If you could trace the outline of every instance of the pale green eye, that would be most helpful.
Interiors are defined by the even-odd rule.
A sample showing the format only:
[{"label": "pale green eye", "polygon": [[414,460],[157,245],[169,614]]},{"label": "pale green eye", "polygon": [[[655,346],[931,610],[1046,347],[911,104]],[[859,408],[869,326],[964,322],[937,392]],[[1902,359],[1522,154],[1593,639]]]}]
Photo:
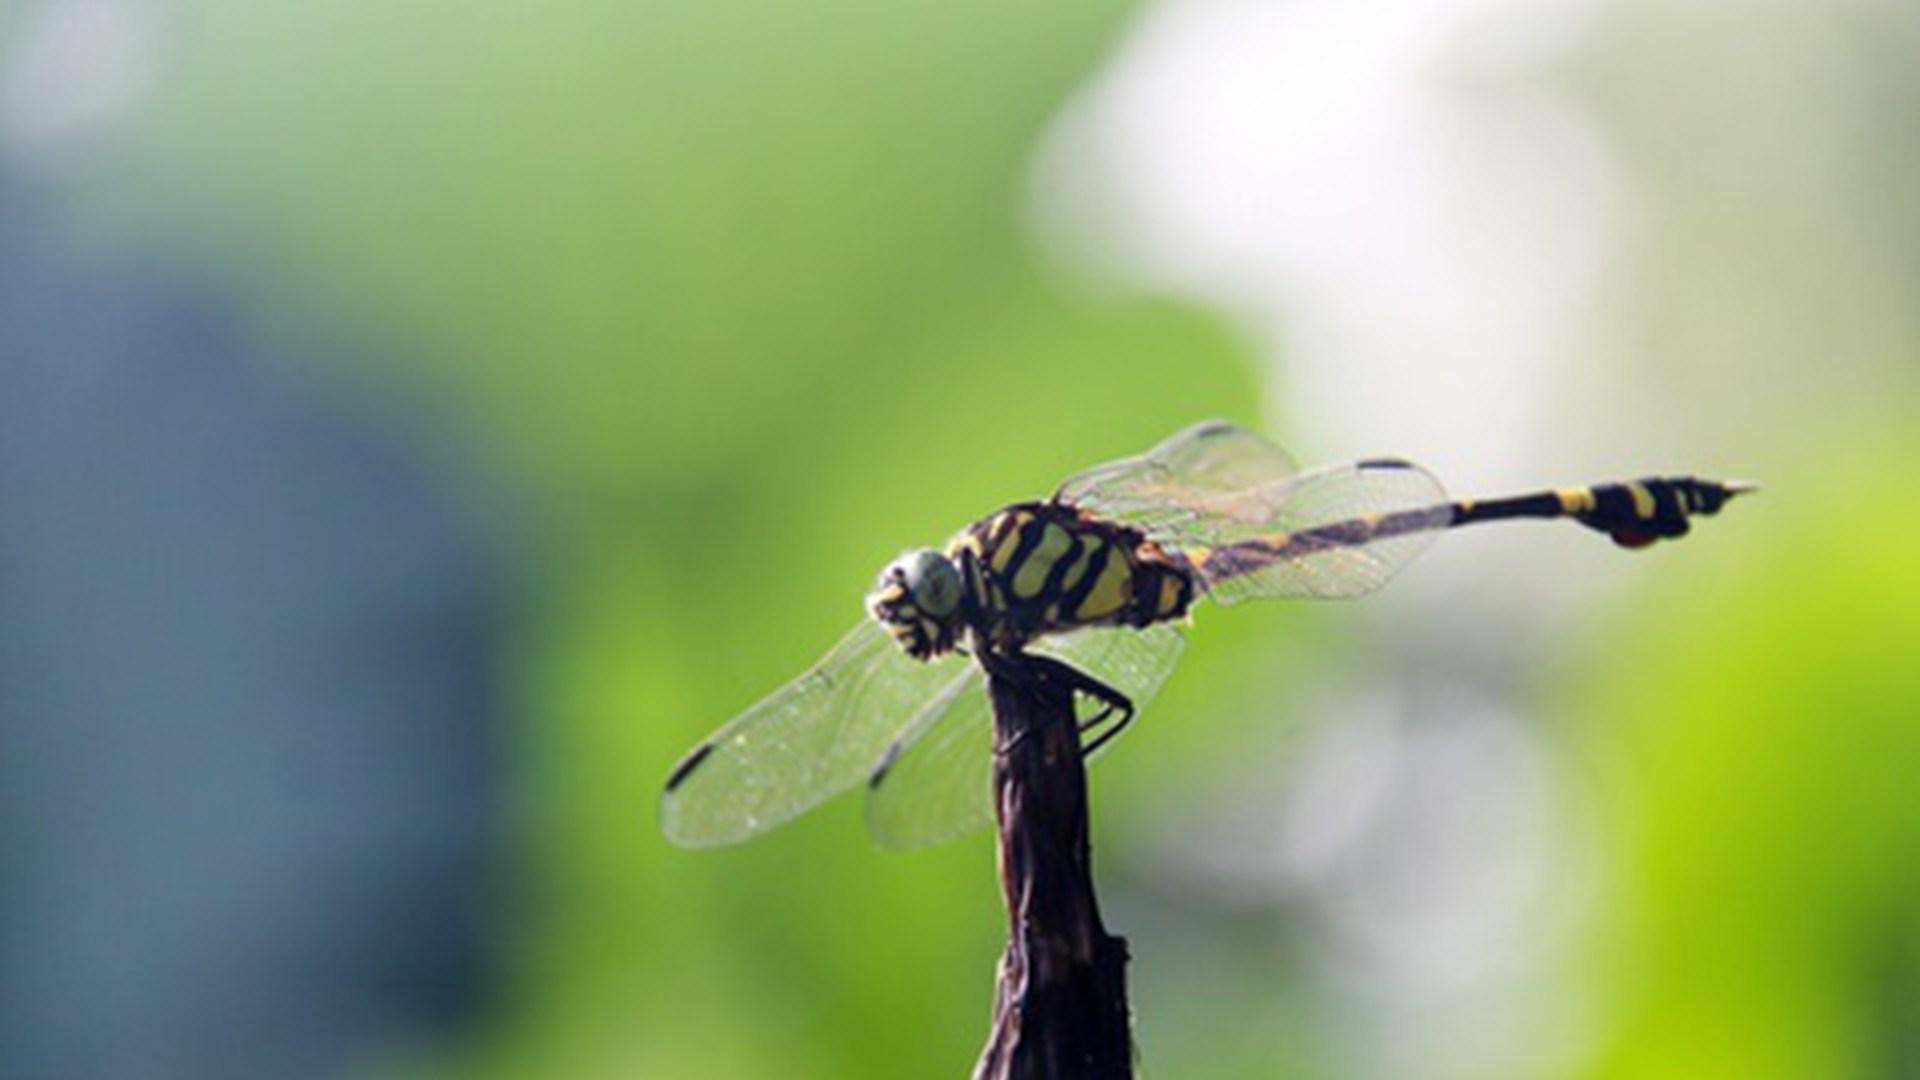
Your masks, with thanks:
[{"label": "pale green eye", "polygon": [[962,592],[960,577],[950,561],[933,549],[920,549],[902,558],[901,563],[906,586],[916,605],[923,611],[936,618],[944,618],[958,607]]}]

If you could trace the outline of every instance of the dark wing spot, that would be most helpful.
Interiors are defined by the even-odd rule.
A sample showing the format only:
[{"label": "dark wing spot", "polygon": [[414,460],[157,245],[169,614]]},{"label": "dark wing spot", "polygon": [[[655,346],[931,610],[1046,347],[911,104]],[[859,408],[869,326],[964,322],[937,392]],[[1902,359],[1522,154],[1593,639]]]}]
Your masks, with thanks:
[{"label": "dark wing spot", "polygon": [[1356,463],[1356,468],[1363,470],[1403,470],[1416,468],[1411,461],[1404,459],[1387,457],[1363,459]]},{"label": "dark wing spot", "polygon": [[905,749],[904,741],[898,739],[890,744],[870,774],[867,783],[870,790],[877,789],[884,780]]},{"label": "dark wing spot", "polygon": [[688,754],[674,769],[667,780],[665,791],[671,793],[710,755],[714,748],[713,743],[704,743]]}]

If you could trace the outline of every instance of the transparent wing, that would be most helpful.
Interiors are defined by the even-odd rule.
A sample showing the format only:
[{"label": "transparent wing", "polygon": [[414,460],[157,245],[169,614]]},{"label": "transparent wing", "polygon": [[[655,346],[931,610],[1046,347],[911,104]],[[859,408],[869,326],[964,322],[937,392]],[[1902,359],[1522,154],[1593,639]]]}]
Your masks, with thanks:
[{"label": "transparent wing", "polygon": [[[1294,597],[1349,598],[1375,590],[1422,550],[1453,517],[1444,489],[1430,474],[1406,461],[1383,458],[1301,472],[1285,452],[1246,430],[1222,421],[1208,421],[1183,430],[1144,454],[1099,466],[1068,479],[1055,498],[1135,526],[1160,544],[1194,554],[1210,596],[1223,605],[1258,598]],[[1392,519],[1390,528],[1367,537],[1371,519]],[[1261,540],[1273,540],[1275,552],[1262,552]]]},{"label": "transparent wing", "polygon": [[1185,536],[1213,521],[1231,522],[1252,516],[1253,523],[1266,514],[1266,506],[1245,501],[1245,493],[1284,481],[1298,473],[1297,465],[1284,451],[1240,427],[1214,419],[1197,424],[1175,434],[1143,454],[1097,466],[1067,479],[1054,498],[1132,525],[1156,540]]},{"label": "transparent wing", "polygon": [[933,845],[972,831],[992,821],[991,796],[992,729],[984,676],[977,669],[930,701],[882,758],[882,764],[870,777],[865,809],[869,832],[881,847],[907,849]]},{"label": "transparent wing", "polygon": [[[992,725],[983,676],[969,671],[922,710],[886,754],[885,764],[871,779],[866,808],[869,830],[880,845],[898,849],[928,846],[962,835],[992,822]],[[1171,672],[1186,642],[1177,629],[1165,623],[1146,628],[1095,628],[1037,641],[1030,650],[1059,659],[1118,689],[1134,703],[1136,711],[1144,710]]]},{"label": "transparent wing", "polygon": [[909,658],[871,620],[863,620],[812,669],[725,725],[683,759],[669,779],[660,807],[661,826],[669,839],[686,846],[708,846],[740,841],[788,820],[866,778],[903,726],[927,704],[972,675],[965,661],[953,655],[927,664]]},{"label": "transparent wing", "polygon": [[1209,596],[1223,605],[1258,598],[1348,598],[1374,591],[1422,551],[1452,519],[1452,508],[1442,487],[1427,471],[1399,459],[1379,459],[1319,469],[1241,493],[1242,517],[1200,517],[1167,541],[1177,548],[1208,548],[1207,557],[1195,559]]}]

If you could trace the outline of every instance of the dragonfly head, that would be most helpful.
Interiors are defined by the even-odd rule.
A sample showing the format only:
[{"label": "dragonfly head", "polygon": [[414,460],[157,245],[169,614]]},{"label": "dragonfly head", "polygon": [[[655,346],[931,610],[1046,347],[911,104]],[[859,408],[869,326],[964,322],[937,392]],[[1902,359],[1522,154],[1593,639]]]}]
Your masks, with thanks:
[{"label": "dragonfly head", "polygon": [[960,574],[951,560],[930,547],[909,552],[892,561],[882,572],[866,603],[871,614],[908,654],[924,661],[953,649],[961,623],[962,584]]}]

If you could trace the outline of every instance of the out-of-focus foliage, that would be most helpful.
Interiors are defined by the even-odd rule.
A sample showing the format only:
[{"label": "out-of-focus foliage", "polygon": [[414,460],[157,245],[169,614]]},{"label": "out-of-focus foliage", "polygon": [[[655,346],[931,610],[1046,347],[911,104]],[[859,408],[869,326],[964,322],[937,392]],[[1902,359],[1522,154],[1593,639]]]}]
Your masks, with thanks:
[{"label": "out-of-focus foliage", "polygon": [[[158,82],[106,168],[56,194],[79,247],[137,251],[243,300],[287,384],[420,436],[443,484],[513,545],[528,579],[512,664],[517,708],[514,918],[497,928],[501,981],[483,1023],[453,1045],[397,1046],[370,1069],[483,1076],[884,1077],[958,1075],[983,1037],[1002,919],[986,837],[904,857],[870,849],[849,799],[742,848],[689,854],[666,847],[651,818],[658,785],[687,745],[813,661],[859,613],[858,596],[887,557],[1206,415],[1258,420],[1285,407],[1291,356],[1260,368],[1256,346],[1196,304],[1084,285],[1035,256],[1025,206],[1035,146],[1129,27],[1108,4],[298,3],[198,0],[168,5]],[[1758,475],[1766,487],[1680,543],[1631,557],[1569,530],[1447,541],[1425,564],[1471,587],[1357,607],[1204,609],[1178,676],[1096,777],[1097,855],[1115,930],[1131,936],[1143,1063],[1166,1076],[1901,1076],[1920,1062],[1920,757],[1920,589],[1902,483],[1918,469],[1913,364],[1911,229],[1912,187],[1889,145],[1915,122],[1912,86],[1894,77],[1818,102],[1784,135],[1755,125],[1737,81],[1711,94],[1676,91],[1696,72],[1741,73],[1767,101],[1766,60],[1710,47],[1726,24],[1662,38],[1642,14],[1604,23],[1571,77],[1621,156],[1644,246],[1624,253],[1607,299],[1635,365],[1545,379],[1541,412],[1574,431],[1506,472],[1573,482],[1561,457]],[[1496,702],[1497,725],[1549,822],[1514,822],[1469,774],[1415,768],[1423,716],[1456,713],[1458,686]],[[1384,827],[1379,807],[1423,782],[1475,832],[1523,831],[1548,852],[1512,881],[1431,873],[1464,861],[1421,816]],[[1437,896],[1476,929],[1492,989],[1419,956],[1456,923],[1422,919]],[[302,340],[319,333],[365,344],[360,364],[304,364]],[[1855,139],[1802,155],[1795,138],[1831,119]],[[1356,715],[1380,745],[1313,741]],[[1408,408],[1390,381],[1351,408]],[[1544,562],[1510,572],[1504,557],[1526,549]],[[1891,49],[1889,34],[1832,48]]]},{"label": "out-of-focus foliage", "polygon": [[[1756,507],[1750,527],[1768,530],[1768,539],[1694,575],[1654,574],[1653,593],[1671,599],[1659,618],[1622,626],[1607,653],[1615,669],[1577,709],[1604,774],[1603,845],[1621,878],[1596,926],[1590,962],[1603,998],[1615,998],[1621,1030],[1589,1075],[1673,1077],[1902,1076],[1920,1060],[1920,806],[1913,797],[1913,766],[1920,761],[1914,646],[1920,639],[1920,584],[1901,536],[1920,523],[1914,507],[1883,503],[1882,463],[1918,460],[1910,435],[1860,453],[1848,449],[1780,477],[1774,493],[1793,492],[1801,511]],[[1877,504],[1870,529],[1836,528]]]},{"label": "out-of-focus foliage", "polygon": [[[1249,415],[1256,401],[1250,363],[1214,320],[1162,301],[1082,297],[1042,276],[1022,235],[1022,162],[1050,114],[1115,30],[1114,14],[1086,5],[875,9],[858,5],[412,5],[371,15],[362,5],[201,4],[181,75],[156,108],[138,209],[211,244],[221,266],[257,271],[260,298],[300,320],[345,313],[392,342],[381,367],[345,373],[348,384],[403,395],[453,433],[449,453],[486,465],[461,483],[511,486],[474,503],[537,508],[521,531],[539,574],[523,646],[525,829],[507,981],[493,1030],[453,1058],[461,1068],[512,1076],[891,1076],[953,1073],[976,1049],[1002,917],[985,837],[920,857],[882,858],[867,844],[850,801],[741,851],[689,854],[666,847],[651,818],[658,784],[692,740],[811,662],[855,618],[870,575],[899,548],[941,538],[975,512],[1047,490],[1072,468],[1136,449],[1198,415]],[[324,384],[343,373],[297,371]]]}]

